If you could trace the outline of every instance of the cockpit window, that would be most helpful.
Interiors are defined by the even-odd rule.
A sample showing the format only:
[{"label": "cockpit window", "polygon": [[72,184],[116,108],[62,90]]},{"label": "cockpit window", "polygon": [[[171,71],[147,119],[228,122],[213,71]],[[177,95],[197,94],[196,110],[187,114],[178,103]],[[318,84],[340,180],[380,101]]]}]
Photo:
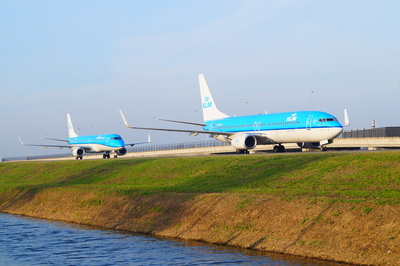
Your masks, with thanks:
[{"label": "cockpit window", "polygon": [[111,140],[122,140],[122,138],[120,137],[112,137]]},{"label": "cockpit window", "polygon": [[323,118],[319,119],[319,122],[325,123],[326,122],[330,122],[339,121],[335,118]]}]

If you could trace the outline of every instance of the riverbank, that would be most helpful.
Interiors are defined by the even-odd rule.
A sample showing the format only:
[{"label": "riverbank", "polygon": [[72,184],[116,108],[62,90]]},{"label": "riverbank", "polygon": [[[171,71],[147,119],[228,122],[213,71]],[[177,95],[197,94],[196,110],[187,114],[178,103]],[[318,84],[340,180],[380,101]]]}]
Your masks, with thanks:
[{"label": "riverbank", "polygon": [[400,207],[399,202],[400,180],[399,152],[380,152],[376,153],[350,153],[283,155],[145,159],[133,160],[111,160],[68,162],[37,162],[0,164],[0,211],[4,212],[132,231],[241,247],[364,265],[396,265],[400,258]]}]

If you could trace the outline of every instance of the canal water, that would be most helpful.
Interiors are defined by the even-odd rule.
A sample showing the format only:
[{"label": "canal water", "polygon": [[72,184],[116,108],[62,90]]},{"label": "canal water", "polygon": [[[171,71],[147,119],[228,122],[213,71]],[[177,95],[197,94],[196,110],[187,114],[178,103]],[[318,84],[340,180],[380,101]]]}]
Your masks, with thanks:
[{"label": "canal water", "polygon": [[61,222],[52,221],[0,213],[0,266],[17,265],[205,265],[209,264],[220,265],[326,265],[335,266],[343,264],[312,260],[299,257],[260,252],[206,244],[192,241],[182,241],[160,238],[127,232],[110,230]]}]

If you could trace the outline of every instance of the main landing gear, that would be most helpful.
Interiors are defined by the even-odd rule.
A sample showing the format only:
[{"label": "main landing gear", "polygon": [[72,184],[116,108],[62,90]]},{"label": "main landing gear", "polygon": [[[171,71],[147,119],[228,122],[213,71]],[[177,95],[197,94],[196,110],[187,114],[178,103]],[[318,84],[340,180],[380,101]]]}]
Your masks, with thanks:
[{"label": "main landing gear", "polygon": [[76,160],[80,159],[81,161],[83,158],[83,156],[78,156],[77,155]]},{"label": "main landing gear", "polygon": [[[103,159],[110,159],[110,152],[107,152],[103,154]],[[114,158],[118,158],[118,155],[116,154],[114,154]]]},{"label": "main landing gear", "polygon": [[285,152],[285,147],[283,145],[279,144],[280,145],[276,145],[273,147],[273,151],[276,153],[281,153]]}]

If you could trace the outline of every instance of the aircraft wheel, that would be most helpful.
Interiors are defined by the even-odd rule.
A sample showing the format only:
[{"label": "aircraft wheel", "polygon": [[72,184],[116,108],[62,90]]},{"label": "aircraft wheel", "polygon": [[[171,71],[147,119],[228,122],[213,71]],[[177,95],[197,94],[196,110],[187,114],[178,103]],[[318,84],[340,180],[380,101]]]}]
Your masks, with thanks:
[{"label": "aircraft wheel", "polygon": [[327,151],[327,147],[325,146],[321,146],[320,149],[322,151]]},{"label": "aircraft wheel", "polygon": [[285,147],[282,145],[276,145],[273,147],[273,151],[276,153],[281,153],[285,152]]},{"label": "aircraft wheel", "polygon": [[285,152],[285,147],[283,145],[279,145],[279,152],[283,152],[281,153]]}]

